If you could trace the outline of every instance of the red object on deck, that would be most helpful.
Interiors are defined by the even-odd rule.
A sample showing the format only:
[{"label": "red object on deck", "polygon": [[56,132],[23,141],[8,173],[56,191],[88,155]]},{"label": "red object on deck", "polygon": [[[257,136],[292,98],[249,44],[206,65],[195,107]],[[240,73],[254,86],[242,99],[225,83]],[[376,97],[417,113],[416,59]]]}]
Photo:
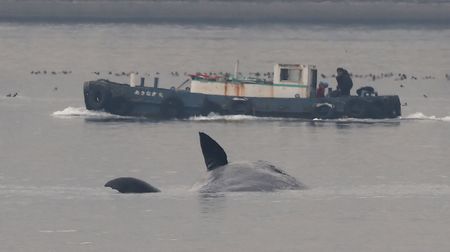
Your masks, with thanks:
[{"label": "red object on deck", "polygon": [[319,86],[316,92],[316,97],[324,97],[325,95],[325,87],[320,85]]}]

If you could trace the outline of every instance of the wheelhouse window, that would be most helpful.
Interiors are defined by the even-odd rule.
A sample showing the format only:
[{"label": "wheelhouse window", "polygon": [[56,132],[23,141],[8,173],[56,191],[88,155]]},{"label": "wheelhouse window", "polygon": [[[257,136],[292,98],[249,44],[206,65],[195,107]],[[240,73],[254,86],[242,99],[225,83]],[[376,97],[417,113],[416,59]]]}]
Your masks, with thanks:
[{"label": "wheelhouse window", "polygon": [[300,69],[290,69],[284,68],[286,69],[280,69],[280,81],[288,81],[297,82],[301,80],[301,73],[302,73]]},{"label": "wheelhouse window", "polygon": [[283,81],[288,80],[289,78],[289,69],[280,69],[280,80]]}]

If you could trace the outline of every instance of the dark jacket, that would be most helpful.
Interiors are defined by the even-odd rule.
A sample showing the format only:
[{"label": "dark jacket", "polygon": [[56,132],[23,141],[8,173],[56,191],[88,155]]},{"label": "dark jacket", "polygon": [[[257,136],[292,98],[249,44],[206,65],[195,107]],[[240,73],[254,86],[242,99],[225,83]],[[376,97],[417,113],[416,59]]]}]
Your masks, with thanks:
[{"label": "dark jacket", "polygon": [[340,91],[341,95],[350,95],[350,91],[353,86],[353,83],[351,78],[349,74],[345,69],[344,72],[340,75],[336,77],[337,83],[337,89]]}]

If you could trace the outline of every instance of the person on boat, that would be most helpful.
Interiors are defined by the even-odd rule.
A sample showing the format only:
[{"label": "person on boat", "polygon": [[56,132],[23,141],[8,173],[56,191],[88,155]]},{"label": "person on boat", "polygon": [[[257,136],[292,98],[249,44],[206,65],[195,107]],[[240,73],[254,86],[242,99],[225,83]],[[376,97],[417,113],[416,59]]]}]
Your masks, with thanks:
[{"label": "person on boat", "polygon": [[316,92],[316,96],[317,98],[324,97],[325,95],[325,91],[328,86],[328,83],[321,81],[319,84],[318,88]]},{"label": "person on boat", "polygon": [[338,68],[337,69],[337,74],[336,78],[337,82],[337,89],[339,92],[341,96],[348,96],[350,95],[350,91],[353,86],[353,83],[349,73],[348,72],[348,71],[340,67]]}]

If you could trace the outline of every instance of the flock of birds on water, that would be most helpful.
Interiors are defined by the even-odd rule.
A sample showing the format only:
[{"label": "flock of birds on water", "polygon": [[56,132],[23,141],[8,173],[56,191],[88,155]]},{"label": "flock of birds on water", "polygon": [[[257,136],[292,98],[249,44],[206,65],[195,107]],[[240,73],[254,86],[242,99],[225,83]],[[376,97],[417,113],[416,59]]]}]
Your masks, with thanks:
[{"label": "flock of birds on water", "polygon": [[[409,76],[403,73],[398,73],[388,72],[390,73],[372,74],[373,73],[365,74],[358,74],[350,73],[350,76],[355,79],[359,78],[362,79],[368,79],[374,82],[377,80],[389,78],[394,78],[394,81],[416,80],[420,79],[425,80],[433,80],[437,78],[432,75],[428,75],[420,77],[412,75]],[[72,70],[53,71],[55,70],[34,70],[29,73],[32,75],[67,75],[72,74]],[[127,72],[116,72],[110,71],[104,72],[96,71],[90,73],[97,76],[104,75],[109,75],[118,77],[122,77],[124,76],[129,77],[133,73],[139,76],[139,72],[135,71]],[[273,76],[273,72],[249,72],[248,76],[252,78],[264,80],[272,80]],[[205,73],[197,72],[196,75],[200,74],[208,76],[231,76],[232,74],[228,72],[213,72]],[[170,72],[170,76],[174,77],[185,76],[190,76],[190,74],[186,72],[182,74],[177,71]],[[325,80],[331,78],[335,78],[337,74],[326,75],[322,73],[320,77]],[[161,72],[156,72],[152,74],[148,73],[142,73],[143,76],[159,76]],[[13,92],[5,95],[7,97],[16,97],[20,94],[17,92]],[[450,74],[445,74],[445,79],[450,82]],[[52,91],[57,91],[59,87],[54,87]],[[402,88],[406,86],[403,83],[399,85]],[[423,94],[424,99],[429,97],[425,94]],[[238,74],[242,76],[243,75],[240,71]],[[405,106],[407,104],[402,104]]]},{"label": "flock of birds on water", "polygon": [[46,74],[52,75],[56,75],[61,74],[65,75],[73,73],[72,72],[71,70],[67,70],[57,71],[37,70],[39,71],[31,71],[30,74],[33,75],[41,75],[39,74],[48,75]]},{"label": "flock of birds on water", "polygon": [[[379,79],[390,78],[395,77],[394,81],[400,81],[407,80],[408,76],[403,73],[397,73],[389,72],[391,73],[371,74],[373,73],[365,74],[356,74],[350,73],[351,78],[360,78],[369,79],[375,81]],[[99,71],[95,71],[90,73],[98,76],[103,75],[112,75],[117,77],[124,76],[128,77],[133,73],[139,76],[139,72],[135,71],[125,72],[115,72],[109,71],[103,73]],[[54,71],[40,70],[35,71],[31,71],[30,74],[33,75],[59,75],[61,74],[65,75],[72,74],[71,70]],[[264,77],[270,79],[273,77],[273,72],[249,72],[247,76],[259,78]],[[231,76],[231,73],[227,72],[214,72],[204,73],[198,72],[195,74],[202,74],[212,76]],[[321,73],[321,77],[324,79],[331,78],[335,78],[337,74],[326,75]],[[420,78],[424,80],[436,79],[436,77],[431,75],[427,75]],[[172,71],[169,75],[176,77],[182,74],[176,71]],[[411,79],[416,80],[420,79],[416,76],[412,75],[408,77]],[[445,78],[450,81],[450,74],[445,74]],[[189,76],[190,74],[184,71],[183,76]],[[147,73],[143,73],[144,76],[150,76],[153,74]],[[154,75],[160,75],[160,72],[155,72]],[[243,75],[243,73],[239,71],[239,75]]]}]

